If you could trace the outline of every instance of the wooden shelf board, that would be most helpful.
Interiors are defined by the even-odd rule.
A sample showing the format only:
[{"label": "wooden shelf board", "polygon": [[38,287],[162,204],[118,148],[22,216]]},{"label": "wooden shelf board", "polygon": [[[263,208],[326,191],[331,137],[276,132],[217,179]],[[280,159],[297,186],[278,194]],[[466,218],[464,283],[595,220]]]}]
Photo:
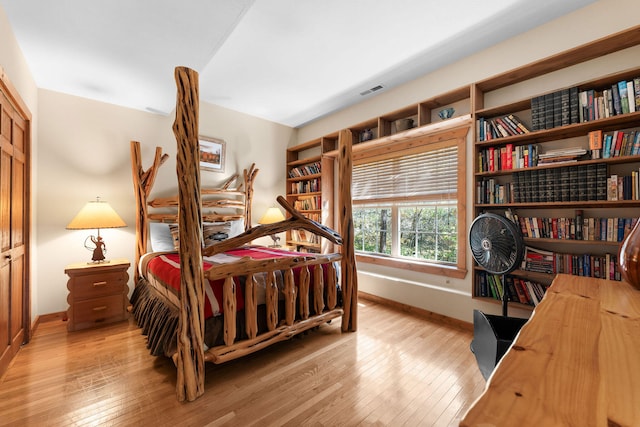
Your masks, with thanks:
[{"label": "wooden shelf board", "polygon": [[497,204],[475,204],[475,208],[490,209],[521,208],[551,209],[552,208],[615,208],[636,207],[640,207],[640,200],[603,201],[574,201],[552,202],[541,202],[519,203]]}]

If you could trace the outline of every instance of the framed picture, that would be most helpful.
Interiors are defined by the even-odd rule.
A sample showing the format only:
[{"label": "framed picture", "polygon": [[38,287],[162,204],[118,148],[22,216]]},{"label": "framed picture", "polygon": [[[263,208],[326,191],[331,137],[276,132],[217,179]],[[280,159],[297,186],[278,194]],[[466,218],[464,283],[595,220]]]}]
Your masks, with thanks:
[{"label": "framed picture", "polygon": [[199,136],[200,165],[200,169],[218,172],[224,172],[225,160],[225,141],[221,139]]}]

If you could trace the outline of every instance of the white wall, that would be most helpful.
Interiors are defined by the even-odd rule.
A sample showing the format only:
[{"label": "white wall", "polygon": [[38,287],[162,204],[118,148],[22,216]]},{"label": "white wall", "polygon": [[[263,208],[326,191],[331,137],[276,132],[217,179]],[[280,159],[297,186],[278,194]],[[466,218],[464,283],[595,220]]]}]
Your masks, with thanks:
[{"label": "white wall", "polygon": [[[506,71],[638,24],[640,13],[640,3],[636,0],[600,0],[587,7],[471,56],[411,82],[378,95],[366,101],[299,128],[297,144],[319,137],[440,94]],[[360,290],[402,303],[470,322],[474,307],[497,315],[500,311],[500,306],[471,299],[471,273],[461,280],[434,275],[420,274],[404,270],[358,263],[358,281]],[[536,86],[523,89],[537,92],[557,89],[558,79],[565,79],[567,86],[589,74],[602,75],[607,73],[607,61],[594,61],[578,70],[566,72],[550,81],[544,78],[536,82]],[[620,55],[613,55],[616,63],[611,63],[612,70],[637,67],[640,49],[632,48]],[[469,139],[467,169],[467,188],[471,188],[473,165],[473,148]],[[473,200],[470,190],[467,199],[467,226],[471,224]],[[528,317],[529,312],[515,309],[508,313],[514,316]],[[467,259],[467,270],[471,269],[472,256],[468,250]],[[520,99],[529,95],[518,94]]]},{"label": "white wall", "polygon": [[[107,258],[126,257],[133,261],[135,240],[135,205],[130,158],[130,140],[138,140],[141,144],[143,166],[146,170],[152,162],[156,145],[172,157],[161,167],[154,189],[154,195],[175,194],[177,186],[175,160],[176,144],[172,129],[174,115],[162,116],[40,89],[39,94],[40,138],[40,160],[37,165],[39,173],[36,189],[38,204],[38,238],[37,247],[40,254],[38,268],[42,282],[37,295],[40,314],[62,311],[67,309],[65,265],[90,259],[91,253],[84,249],[83,242],[90,231],[69,231],[64,228],[86,202],[98,196],[110,203],[127,224],[128,228],[101,230],[108,250]],[[207,104],[200,103],[200,134],[223,139],[227,142],[225,173],[203,171],[201,177],[202,185],[216,186],[255,162],[260,170],[255,188],[253,216],[255,221],[273,202],[284,187],[285,160],[283,154],[295,131],[287,127]]]},{"label": "white wall", "polygon": [[[172,157],[161,168],[155,186],[157,194],[173,194],[176,187],[175,162],[175,140],[172,129],[173,115],[167,117],[93,101],[37,88],[4,11],[0,6],[0,64],[30,109],[33,116],[32,145],[32,298],[32,317],[67,310],[67,277],[63,271],[67,264],[89,260],[91,255],[82,245],[89,231],[69,231],[64,228],[84,204],[98,196],[109,202],[128,224],[127,228],[100,231],[106,240],[109,258],[126,257],[133,260],[135,240],[135,204],[130,163],[130,140],[141,141],[143,165],[146,169],[151,163],[156,145]],[[218,185],[236,172],[240,173],[254,161],[260,170],[255,187],[253,217],[255,222],[266,209],[275,203],[276,195],[284,193],[285,171],[285,148],[296,138],[294,129],[204,103],[200,103],[200,134],[224,139],[227,143],[225,173],[202,171],[202,185]]]},{"label": "white wall", "polygon": [[[0,64],[8,78],[32,114],[31,145],[32,166],[31,170],[32,182],[37,179],[37,170],[34,166],[38,155],[38,121],[37,108],[38,104],[37,87],[21,50],[18,45],[4,10],[0,6]],[[36,248],[37,230],[32,226],[30,251],[31,257],[31,312],[33,321],[38,312],[38,302],[37,298],[38,288],[38,274],[34,267],[37,263],[37,252]],[[32,196],[32,223],[35,223],[37,202],[36,198]]]}]

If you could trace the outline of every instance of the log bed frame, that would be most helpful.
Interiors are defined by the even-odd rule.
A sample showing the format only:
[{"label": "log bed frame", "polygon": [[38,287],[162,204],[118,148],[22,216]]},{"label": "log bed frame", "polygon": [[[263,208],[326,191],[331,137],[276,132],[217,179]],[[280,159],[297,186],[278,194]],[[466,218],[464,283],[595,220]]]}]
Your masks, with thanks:
[{"label": "log bed frame", "polygon": [[[341,316],[341,328],[343,332],[357,330],[357,283],[354,248],[351,197],[351,156],[352,134],[347,130],[341,132],[339,138],[339,208],[342,237],[332,230],[308,219],[298,212],[281,196],[278,201],[288,213],[288,219],[278,223],[251,227],[251,199],[256,171],[255,166],[244,172],[244,190],[229,188],[234,176],[219,190],[200,190],[198,131],[199,103],[197,72],[185,67],[176,67],[175,74],[177,89],[176,116],[173,128],[177,143],[177,173],[179,185],[177,198],[148,199],[159,168],[169,157],[157,146],[152,166],[146,171],[142,169],[139,142],[131,141],[132,168],[138,214],[137,221],[136,263],[148,248],[149,221],[166,221],[176,218],[162,214],[149,214],[148,207],[179,207],[177,214],[180,244],[181,292],[177,338],[177,353],[172,357],[177,367],[176,393],[179,401],[193,401],[204,393],[204,362],[222,363],[254,352]],[[239,263],[220,265],[203,272],[202,258],[247,244],[256,239],[292,229],[304,229],[327,239],[339,247],[338,253],[260,260],[243,260]],[[203,207],[230,207],[244,210],[245,232],[233,238],[205,247],[202,242]],[[205,277],[209,279],[224,279],[223,297],[224,311],[224,344],[204,351],[204,295],[203,282]],[[234,282],[232,276],[247,275],[245,294],[245,318],[247,339],[236,341],[236,303]],[[256,282],[253,274],[267,271],[266,302],[267,331],[259,334],[256,322]],[[341,261],[341,275],[342,307],[337,307],[336,283],[327,283],[326,302],[322,295],[322,270],[320,264]],[[275,284],[275,273],[278,269],[284,271],[285,305],[284,320],[278,322],[277,288]],[[317,280],[312,303],[315,314],[311,314],[308,306],[309,278],[312,273]],[[208,221],[236,219],[241,215],[205,214],[203,219]],[[302,266],[299,289],[294,288],[292,268]],[[223,202],[203,203],[202,196],[209,194],[221,196]],[[239,196],[245,200],[242,204],[225,196]]]}]

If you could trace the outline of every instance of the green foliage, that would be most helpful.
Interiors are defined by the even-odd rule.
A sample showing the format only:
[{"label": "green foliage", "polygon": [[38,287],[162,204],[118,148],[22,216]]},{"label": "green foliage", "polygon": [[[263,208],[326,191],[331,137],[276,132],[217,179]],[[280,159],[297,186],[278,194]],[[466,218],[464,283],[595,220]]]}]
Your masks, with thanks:
[{"label": "green foliage", "polygon": [[385,208],[357,208],[353,210],[355,238],[355,249],[359,251],[382,254],[391,255],[391,250],[392,244],[391,237],[391,210],[389,206]]},{"label": "green foliage", "polygon": [[392,255],[392,221],[394,209],[398,211],[399,223],[399,246],[400,256],[423,260],[450,263],[457,263],[457,208],[452,205],[433,205],[401,206],[396,208],[392,206],[354,208],[355,245],[357,250],[370,253]]}]

